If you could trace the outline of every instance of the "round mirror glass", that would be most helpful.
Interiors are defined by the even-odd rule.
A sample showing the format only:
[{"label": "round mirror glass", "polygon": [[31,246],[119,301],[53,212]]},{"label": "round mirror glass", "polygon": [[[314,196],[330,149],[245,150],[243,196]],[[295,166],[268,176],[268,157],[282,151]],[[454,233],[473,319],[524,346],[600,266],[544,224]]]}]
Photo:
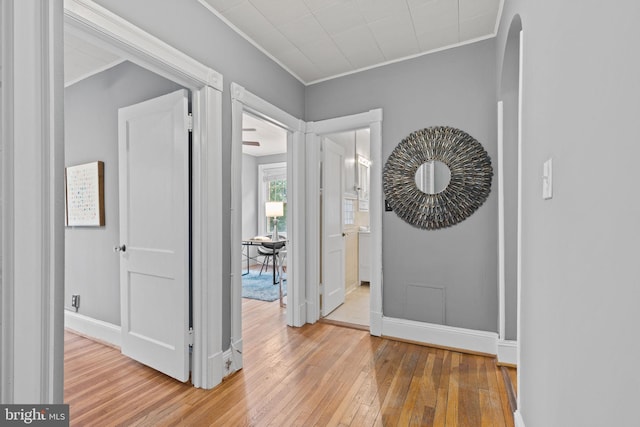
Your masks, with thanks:
[{"label": "round mirror glass", "polygon": [[445,190],[450,182],[451,172],[448,166],[443,162],[436,160],[432,160],[424,163],[419,167],[415,175],[415,181],[418,188],[423,192],[429,194],[437,194]]}]

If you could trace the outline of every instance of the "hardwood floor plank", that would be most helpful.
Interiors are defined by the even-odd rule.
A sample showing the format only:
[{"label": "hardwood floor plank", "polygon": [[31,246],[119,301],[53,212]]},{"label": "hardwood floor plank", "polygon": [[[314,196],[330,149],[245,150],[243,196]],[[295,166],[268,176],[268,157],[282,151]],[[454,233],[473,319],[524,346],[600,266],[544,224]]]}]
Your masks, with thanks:
[{"label": "hardwood floor plank", "polygon": [[508,399],[501,375],[501,371],[494,360],[488,359],[485,362],[487,366],[487,380],[489,395],[489,402],[490,406],[482,413],[486,416],[486,420],[483,420],[483,424],[488,426],[492,423],[501,426],[513,427],[513,416],[509,409]]},{"label": "hardwood floor plank", "polygon": [[481,423],[481,410],[480,393],[477,391],[482,390],[480,378],[480,371],[485,368],[484,360],[475,356],[466,354],[462,354],[459,369],[458,417],[458,423],[462,426],[479,426]]},{"label": "hardwood floor plank", "polygon": [[370,336],[368,332],[325,324],[307,325],[301,328],[285,327],[286,312],[277,304],[243,299],[243,355],[244,369],[228,378],[214,390],[202,390],[179,382],[120,354],[119,350],[71,333],[65,332],[65,402],[70,404],[71,426],[268,426],[401,426],[410,425],[451,427],[457,425],[511,427],[504,389],[497,380],[501,374],[493,359],[468,355]]},{"label": "hardwood floor plank", "polygon": [[460,353],[452,353],[451,358],[450,373],[448,385],[446,416],[446,427],[455,427],[459,425],[458,423],[459,383],[459,379]]}]

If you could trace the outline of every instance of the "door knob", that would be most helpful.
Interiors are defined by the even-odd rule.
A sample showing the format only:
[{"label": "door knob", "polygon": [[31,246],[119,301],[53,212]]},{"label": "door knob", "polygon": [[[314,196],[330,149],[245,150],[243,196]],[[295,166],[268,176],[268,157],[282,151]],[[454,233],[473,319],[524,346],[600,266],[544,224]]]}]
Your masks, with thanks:
[{"label": "door knob", "polygon": [[346,235],[347,234],[343,232],[342,235],[342,237],[345,237]]},{"label": "door knob", "polygon": [[113,248],[114,252],[126,252],[126,245],[122,244],[124,245],[118,246],[116,246]]}]

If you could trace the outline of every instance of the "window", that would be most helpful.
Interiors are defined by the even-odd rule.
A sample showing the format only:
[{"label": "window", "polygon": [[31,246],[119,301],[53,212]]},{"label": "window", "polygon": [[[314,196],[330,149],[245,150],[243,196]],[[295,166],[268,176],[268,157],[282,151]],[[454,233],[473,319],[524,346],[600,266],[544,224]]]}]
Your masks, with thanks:
[{"label": "window", "polygon": [[355,223],[355,219],[354,200],[352,199],[344,199],[344,224],[346,225],[350,225]]},{"label": "window", "polygon": [[277,219],[277,228],[279,233],[286,233],[287,229],[287,172],[286,163],[275,163],[259,165],[258,170],[259,204],[258,230],[261,235],[270,234],[273,230],[274,219],[265,217],[265,203],[271,201],[282,201],[284,205],[284,212],[283,216]]}]

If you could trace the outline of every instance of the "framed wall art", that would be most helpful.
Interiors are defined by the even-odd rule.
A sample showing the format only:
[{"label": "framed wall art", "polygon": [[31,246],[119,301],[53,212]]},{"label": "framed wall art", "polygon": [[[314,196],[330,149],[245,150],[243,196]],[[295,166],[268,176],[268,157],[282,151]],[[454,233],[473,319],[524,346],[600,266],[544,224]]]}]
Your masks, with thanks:
[{"label": "framed wall art", "polygon": [[65,168],[65,225],[70,226],[105,226],[104,193],[104,163],[100,161],[88,163]]}]

